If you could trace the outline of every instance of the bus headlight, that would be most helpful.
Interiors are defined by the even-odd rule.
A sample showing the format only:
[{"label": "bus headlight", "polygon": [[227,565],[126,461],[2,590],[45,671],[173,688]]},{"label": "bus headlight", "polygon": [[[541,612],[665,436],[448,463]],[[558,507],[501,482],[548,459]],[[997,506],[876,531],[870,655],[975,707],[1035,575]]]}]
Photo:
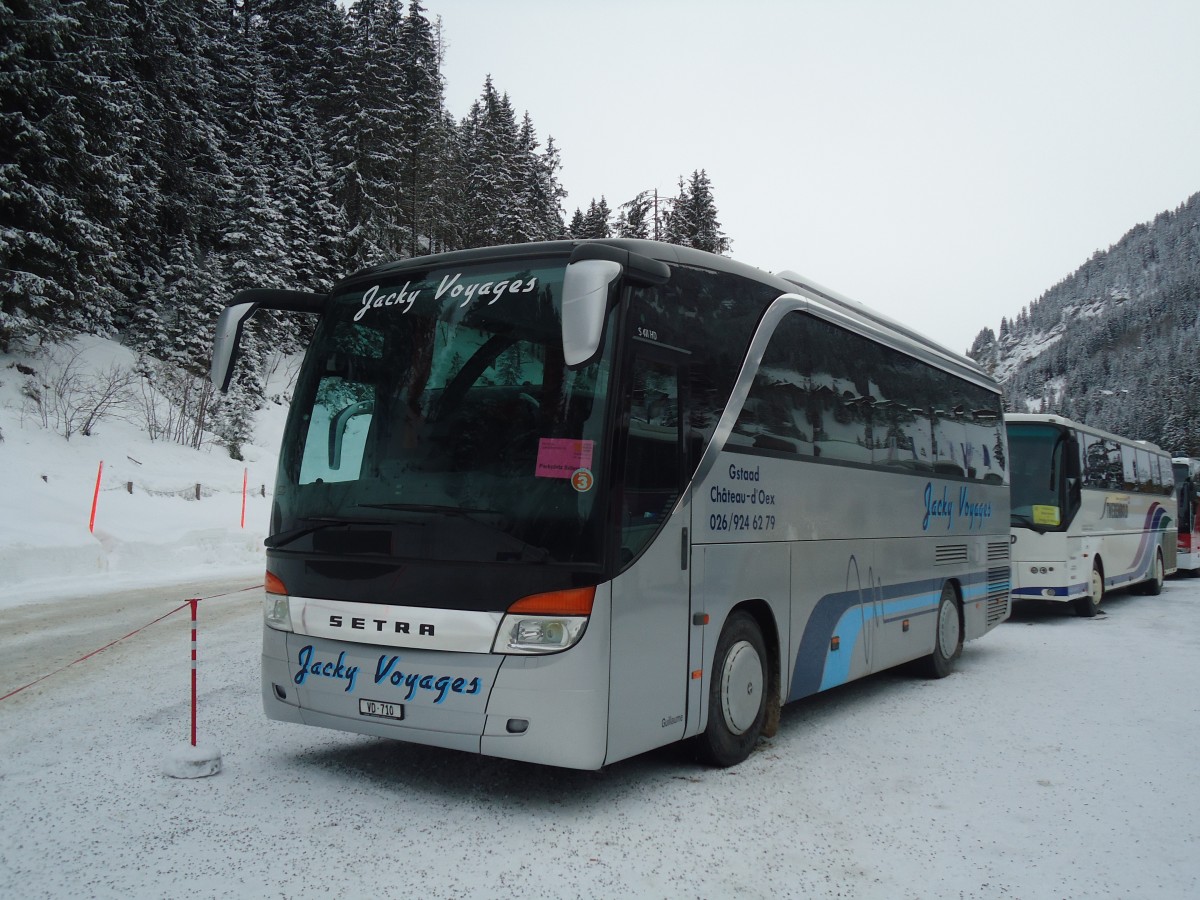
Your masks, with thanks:
[{"label": "bus headlight", "polygon": [[533,595],[521,598],[509,606],[497,632],[492,652],[506,654],[543,654],[562,651],[577,643],[583,634],[592,609],[595,592],[594,586]]},{"label": "bus headlight", "polygon": [[268,627],[278,630],[289,632],[293,631],[290,614],[290,598],[282,581],[272,573],[268,572],[265,579],[264,610],[264,620]]},{"label": "bus headlight", "polygon": [[502,621],[493,648],[493,652],[511,654],[540,654],[561,651],[575,644],[583,634],[587,623],[587,617],[566,617],[506,615]]},{"label": "bus headlight", "polygon": [[290,615],[290,607],[289,598],[285,595],[266,594],[264,598],[264,616],[266,624],[273,629],[291,632],[293,630]]}]

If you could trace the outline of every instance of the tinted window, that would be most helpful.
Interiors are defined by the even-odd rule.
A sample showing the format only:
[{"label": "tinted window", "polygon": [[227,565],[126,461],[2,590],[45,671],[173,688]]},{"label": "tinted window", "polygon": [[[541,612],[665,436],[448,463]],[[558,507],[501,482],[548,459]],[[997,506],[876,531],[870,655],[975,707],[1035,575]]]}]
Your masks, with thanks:
[{"label": "tinted window", "polygon": [[1123,489],[1124,475],[1120,445],[1113,441],[1089,434],[1084,434],[1083,439],[1086,468],[1084,475],[1085,486],[1102,489],[1115,490]]},{"label": "tinted window", "polygon": [[1004,443],[996,395],[870,339],[797,311],[785,317],[770,340],[743,409],[729,440],[730,445],[861,465],[894,468],[1000,482],[1004,480]]},{"label": "tinted window", "polygon": [[[710,438],[727,403],[747,348],[763,312],[779,294],[778,290],[739,276],[674,265],[669,283],[664,286],[634,289],[626,322],[628,336],[684,349],[689,352],[689,430],[702,444]],[[693,454],[692,463],[699,462]]]}]

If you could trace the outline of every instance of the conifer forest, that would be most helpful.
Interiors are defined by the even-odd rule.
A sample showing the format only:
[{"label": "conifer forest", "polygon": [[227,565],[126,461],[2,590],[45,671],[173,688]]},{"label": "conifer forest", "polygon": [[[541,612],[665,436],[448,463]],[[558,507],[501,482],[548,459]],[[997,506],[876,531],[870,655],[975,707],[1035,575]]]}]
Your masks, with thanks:
[{"label": "conifer forest", "polygon": [[116,337],[139,353],[141,374],[185,404],[235,452],[263,395],[263,367],[267,352],[301,348],[304,322],[285,315],[257,316],[236,381],[227,397],[214,397],[205,381],[215,321],[226,300],[243,287],[270,287],[324,292],[338,278],[371,264],[447,250],[572,237],[651,237],[719,252],[728,249],[704,169],[679,178],[679,196],[660,199],[641,194],[611,210],[603,194],[566,221],[559,149],[488,75],[467,114],[458,119],[444,106],[442,73],[443,22],[414,0],[194,0],[3,0],[0,4],[0,316],[0,352],[53,343],[77,332]]}]

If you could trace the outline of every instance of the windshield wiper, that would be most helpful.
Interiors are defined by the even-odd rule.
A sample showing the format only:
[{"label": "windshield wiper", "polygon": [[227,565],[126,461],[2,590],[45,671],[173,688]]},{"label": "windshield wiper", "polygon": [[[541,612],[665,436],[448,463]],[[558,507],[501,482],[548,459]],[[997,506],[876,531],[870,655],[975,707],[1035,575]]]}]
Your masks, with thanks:
[{"label": "windshield wiper", "polygon": [[429,504],[382,503],[360,503],[356,507],[400,511],[424,512],[469,518],[472,514],[481,514],[500,515],[499,511],[489,509],[458,507]]},{"label": "windshield wiper", "polygon": [[1010,526],[1026,527],[1040,534],[1045,534],[1049,529],[1034,523],[1032,519],[1022,514],[1014,513],[1010,513]]},{"label": "windshield wiper", "polygon": [[339,526],[362,525],[370,525],[377,526],[381,523],[376,520],[360,520],[337,518],[311,518],[306,521],[316,523],[303,527],[269,536],[264,540],[264,546],[269,549],[277,549],[307,535],[330,528]]}]

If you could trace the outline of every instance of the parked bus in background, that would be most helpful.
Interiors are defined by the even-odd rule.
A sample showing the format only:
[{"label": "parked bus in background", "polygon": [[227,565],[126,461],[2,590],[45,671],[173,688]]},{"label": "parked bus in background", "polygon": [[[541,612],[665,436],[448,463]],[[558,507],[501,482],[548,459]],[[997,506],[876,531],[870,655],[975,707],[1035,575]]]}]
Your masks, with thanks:
[{"label": "parked bus in background", "polygon": [[1126,439],[1055,415],[1008,414],[1006,421],[1011,459],[1012,570],[1013,600],[1048,600],[1072,604],[1078,616],[1094,617],[1107,590],[1137,585],[1143,593],[1159,594],[1165,576],[1176,569],[1176,508],[1170,457],[1153,444]]},{"label": "parked bus in background", "polygon": [[777,276],[701,251],[643,240],[533,243],[462,251],[382,265],[348,277],[323,296],[260,289],[239,294],[221,316],[214,353],[213,382],[227,388],[239,333],[256,308],[312,312],[320,317],[297,382],[284,436],[269,528],[262,663],[262,702],[271,718],[558,766],[593,769],[684,738],[714,765],[735,765],[776,728],[782,704],[898,664],[919,659],[934,677],[948,674],[965,641],[981,636],[1010,615],[1007,459],[999,389],[973,362],[796,275]]},{"label": "parked bus in background", "polygon": [[1178,513],[1178,570],[1192,576],[1200,575],[1200,544],[1196,533],[1200,514],[1200,460],[1186,457],[1175,457],[1172,461]]}]

